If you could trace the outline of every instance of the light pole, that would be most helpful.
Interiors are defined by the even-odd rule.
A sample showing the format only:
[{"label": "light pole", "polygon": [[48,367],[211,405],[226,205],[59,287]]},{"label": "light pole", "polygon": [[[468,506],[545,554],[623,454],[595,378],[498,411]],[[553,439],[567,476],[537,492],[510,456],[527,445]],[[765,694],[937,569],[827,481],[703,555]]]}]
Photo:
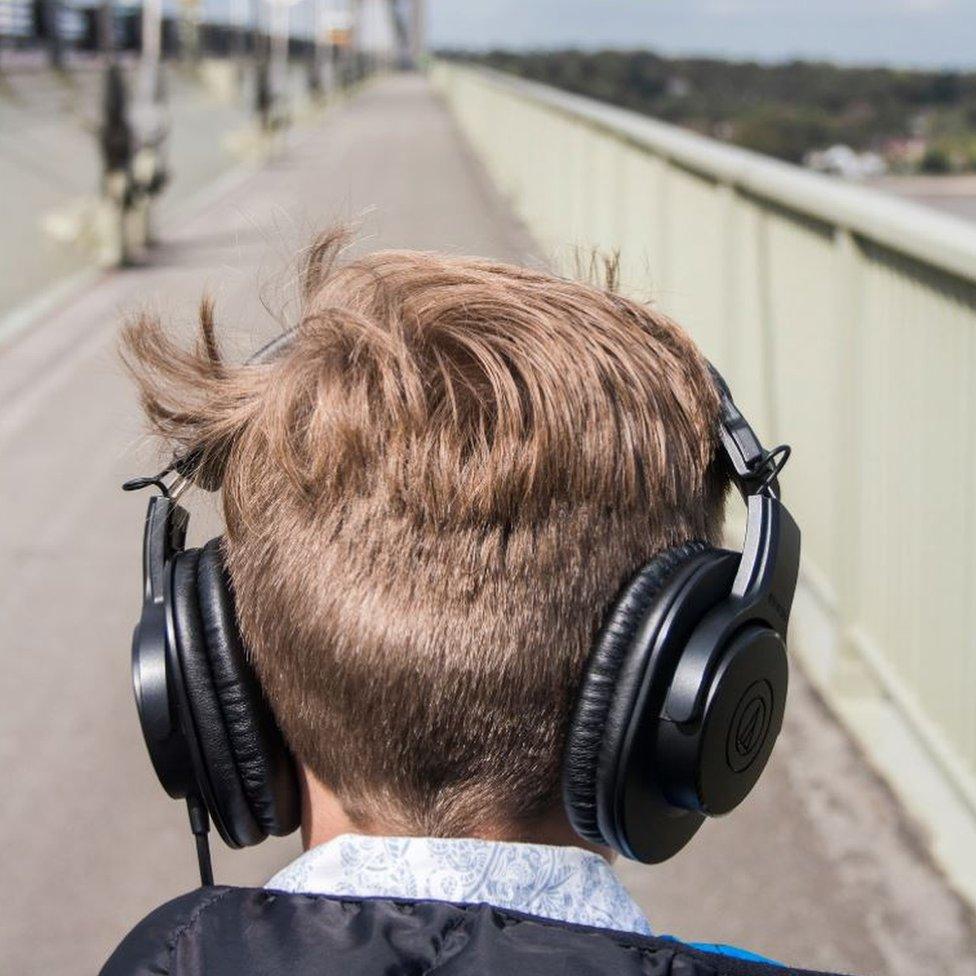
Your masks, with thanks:
[{"label": "light pole", "polygon": [[[271,37],[271,60],[270,83],[272,101],[280,106],[279,111],[283,111],[287,104],[288,86],[288,65],[290,33],[289,28],[290,10],[298,0],[269,0],[271,11],[270,33]],[[279,118],[279,122],[284,120]]]},{"label": "light pole", "polygon": [[162,0],[143,0],[141,32],[142,36],[140,68],[142,97],[155,101],[158,97],[160,71],[162,18]]},{"label": "light pole", "polygon": [[245,40],[250,6],[249,0],[233,0],[232,11],[232,21],[235,34],[234,35],[232,50],[239,63],[242,63],[246,48]]},{"label": "light pole", "polygon": [[422,66],[426,51],[426,0],[412,0],[411,33],[411,53],[415,68]]},{"label": "light pole", "polygon": [[323,93],[322,35],[323,25],[323,6],[324,0],[311,0],[311,22],[312,44],[311,59],[309,65],[309,92],[313,99],[320,99]]},{"label": "light pole", "polygon": [[195,68],[199,58],[199,12],[200,0],[180,0],[180,45],[182,58]]},{"label": "light pole", "polygon": [[133,117],[137,145],[132,164],[133,208],[136,217],[138,242],[143,246],[153,242],[152,212],[152,200],[160,193],[168,179],[165,147],[168,125],[162,69],[162,0],[143,0],[142,19],[142,40],[137,97]]},{"label": "light pole", "polygon": [[[320,6],[316,36],[317,44],[325,43],[327,55],[326,66],[326,88],[330,92],[344,82],[337,58],[340,52],[345,51],[351,38],[352,22],[351,12],[347,9],[341,11],[332,7],[325,8]],[[321,5],[324,0],[317,0]]]},{"label": "light pole", "polygon": [[61,0],[41,0],[39,9],[40,19],[40,26],[42,31],[50,65],[55,71],[62,71],[64,67],[64,51],[61,34]]},{"label": "light pole", "polygon": [[396,37],[398,67],[414,69],[420,66],[425,47],[425,9],[424,0],[388,0],[391,18]]},{"label": "light pole", "polygon": [[98,41],[103,60],[106,65],[114,60],[115,50],[115,32],[113,0],[102,0],[98,10]]},{"label": "light pole", "polygon": [[395,0],[389,0],[388,4],[390,12],[390,17],[394,28],[396,47],[396,68],[403,69],[413,67],[411,55],[410,24],[408,12],[404,10],[404,4]]},{"label": "light pole", "polygon": [[108,51],[105,70],[101,122],[98,132],[98,138],[103,167],[102,188],[104,222],[102,226],[100,260],[105,264],[125,265],[131,263],[135,250],[130,218],[133,200],[132,166],[134,147],[133,133],[129,118],[127,93],[122,68],[112,53]]}]

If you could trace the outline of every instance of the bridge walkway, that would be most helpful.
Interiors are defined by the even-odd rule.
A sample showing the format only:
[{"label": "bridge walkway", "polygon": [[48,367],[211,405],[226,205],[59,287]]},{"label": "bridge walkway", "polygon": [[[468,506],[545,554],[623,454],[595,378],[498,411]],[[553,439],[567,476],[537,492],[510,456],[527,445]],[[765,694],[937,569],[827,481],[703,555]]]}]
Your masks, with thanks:
[{"label": "bridge walkway", "polygon": [[[105,277],[73,295],[0,351],[0,441],[4,470],[0,540],[3,652],[0,656],[0,758],[17,786],[4,796],[4,874],[10,897],[0,918],[0,943],[9,972],[56,974],[93,971],[125,930],[155,904],[193,885],[195,866],[183,808],[163,798],[146,760],[131,700],[127,656],[138,591],[138,538],[145,500],[118,491],[122,480],[152,466],[130,390],[113,351],[120,315],[142,307],[158,308],[190,329],[199,295],[209,289],[241,355],[277,328],[260,301],[287,314],[294,306],[294,255],[314,230],[338,219],[363,218],[359,247],[403,246],[482,254],[515,261],[542,259],[461,140],[448,115],[421,78],[397,77],[378,82],[293,139],[285,154],[262,168],[225,177],[191,218],[170,235],[149,267]],[[972,921],[921,853],[898,809],[799,676],[785,733],[760,791],[733,818],[707,826],[696,843],[667,865],[651,869],[621,865],[621,874],[645,907],[655,929],[688,938],[735,943],[790,963],[875,974],[976,974]],[[259,884],[297,851],[296,837],[240,853],[215,845],[215,874],[221,882]],[[207,500],[195,500],[197,539],[217,524]]]}]

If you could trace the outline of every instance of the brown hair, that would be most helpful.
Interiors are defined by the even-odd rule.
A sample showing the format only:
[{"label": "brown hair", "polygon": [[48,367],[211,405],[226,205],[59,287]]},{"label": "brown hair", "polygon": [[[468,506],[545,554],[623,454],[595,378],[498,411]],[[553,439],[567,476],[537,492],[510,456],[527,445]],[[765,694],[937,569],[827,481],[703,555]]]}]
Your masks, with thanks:
[{"label": "brown hair", "polygon": [[703,359],[689,338],[664,316],[603,289],[487,260],[394,250],[337,263],[342,234],[328,234],[311,250],[303,276],[302,312],[293,339],[281,356],[266,364],[230,365],[219,355],[210,303],[203,303],[196,349],[178,347],[151,316],[126,328],[123,348],[152,428],[179,450],[200,450],[205,475],[223,477],[227,561],[237,597],[240,623],[266,693],[296,755],[337,795],[354,821],[409,833],[458,835],[497,825],[526,825],[549,812],[558,799],[562,745],[583,664],[602,615],[627,576],[662,547],[717,533],[725,484],[714,463],[717,398]]}]

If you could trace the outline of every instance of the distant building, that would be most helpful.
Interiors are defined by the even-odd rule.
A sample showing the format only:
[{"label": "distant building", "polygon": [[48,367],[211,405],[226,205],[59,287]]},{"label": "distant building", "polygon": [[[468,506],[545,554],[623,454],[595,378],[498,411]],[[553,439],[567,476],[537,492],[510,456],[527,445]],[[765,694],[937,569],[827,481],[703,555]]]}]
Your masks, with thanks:
[{"label": "distant building", "polygon": [[887,170],[886,160],[880,154],[870,151],[859,152],[844,144],[838,144],[825,149],[812,150],[805,155],[803,161],[805,166],[816,171],[855,180],[867,179],[884,175]]},{"label": "distant building", "polygon": [[919,167],[928,149],[928,140],[918,136],[887,139],[881,150],[893,169],[913,171]]},{"label": "distant building", "polygon": [[691,92],[692,86],[689,80],[680,76],[675,75],[668,78],[666,84],[666,94],[672,97],[679,98],[686,98]]}]

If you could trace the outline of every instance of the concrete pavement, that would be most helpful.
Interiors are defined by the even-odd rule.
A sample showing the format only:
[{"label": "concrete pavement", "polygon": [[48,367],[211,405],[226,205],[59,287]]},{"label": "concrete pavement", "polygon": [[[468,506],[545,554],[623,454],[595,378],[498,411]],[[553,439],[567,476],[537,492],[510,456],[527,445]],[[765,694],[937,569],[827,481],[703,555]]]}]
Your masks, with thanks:
[{"label": "concrete pavement", "polygon": [[912,200],[917,203],[932,207],[967,220],[976,220],[976,175],[970,174],[937,176],[890,176],[882,178],[872,183],[877,188]]},{"label": "concrete pavement", "polygon": [[[64,276],[92,266],[94,258],[91,242],[74,239],[98,195],[101,178],[100,159],[95,135],[99,122],[103,77],[97,62],[75,64],[63,77],[38,66],[5,72],[0,82],[0,181],[3,191],[3,221],[0,227],[0,316]],[[237,163],[253,119],[243,101],[222,101],[200,83],[169,67],[166,78],[170,127],[166,150],[173,177],[157,211],[161,219],[190,201],[194,194]],[[130,99],[134,99],[134,77],[130,69]]]},{"label": "concrete pavement", "polygon": [[[125,931],[154,905],[195,884],[194,856],[183,807],[167,799],[155,782],[141,741],[129,688],[129,638],[139,603],[139,538],[145,499],[118,491],[123,479],[154,467],[140,434],[134,397],[115,359],[114,344],[119,317],[132,308],[155,307],[190,328],[199,295],[209,289],[236,351],[242,355],[278,327],[260,304],[262,296],[286,317],[294,307],[294,255],[314,230],[337,219],[364,217],[360,247],[411,246],[538,262],[533,244],[492,189],[443,109],[420,78],[397,77],[376,83],[299,137],[286,155],[217,194],[160,249],[152,266],[104,278],[0,352],[0,453],[5,476],[0,482],[0,579],[0,758],[9,786],[1,806],[6,903],[0,915],[0,954],[5,972],[51,976],[94,971]],[[733,818],[707,826],[688,850],[658,869],[621,866],[624,879],[641,900],[655,929],[694,939],[733,942],[794,964],[894,976],[925,971],[956,976],[976,975],[974,922],[926,859],[899,809],[801,679],[796,678],[786,731],[761,788]],[[298,850],[296,837],[241,852],[225,851],[215,839],[215,875],[222,882],[259,884]],[[200,540],[217,525],[211,498],[195,497],[193,536]]]}]

